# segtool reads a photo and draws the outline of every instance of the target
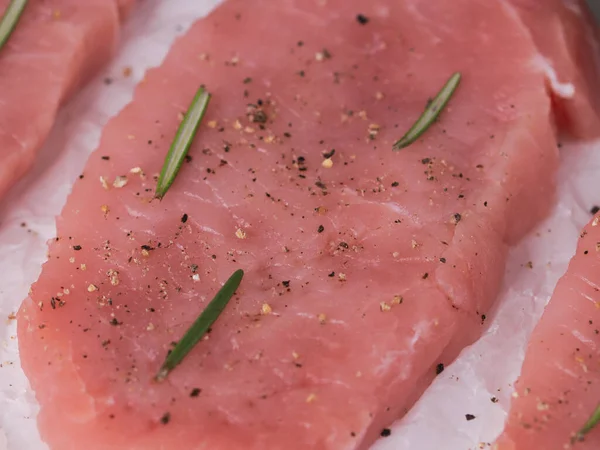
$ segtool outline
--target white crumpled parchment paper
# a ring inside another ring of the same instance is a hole
[[[186,30],[192,22],[214,7],[218,0],[144,0],[125,28],[122,48],[110,66],[64,109],[34,169],[0,205],[0,450],[39,450],[48,448],[40,441],[35,422],[37,406],[19,363],[14,314],[37,276],[46,257],[46,241],[55,234],[54,218],[60,212],[73,182],[79,174],[89,154],[97,145],[103,125],[131,99],[134,87],[142,78],[146,69],[160,63],[175,38]],[[407,416],[392,427],[392,435],[375,443],[374,450],[472,450],[486,447],[501,430],[509,403],[512,384],[519,372],[527,339],[574,251],[579,230],[590,218],[589,209],[600,201],[600,142],[593,144],[562,147],[563,162],[559,178],[559,201],[551,217],[510,253],[504,286],[489,328],[480,341],[464,351],[459,359],[444,371]],[[475,414],[475,420],[466,421],[465,414]],[[104,83],[109,76],[113,83]]]

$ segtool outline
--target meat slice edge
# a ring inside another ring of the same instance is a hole
[[[590,139],[600,137],[600,34],[585,0],[507,0],[516,10],[529,30],[541,54],[540,63],[546,67],[548,77],[549,89],[552,93],[555,117],[560,128],[577,138]]]
[[[41,403],[40,430],[53,449],[156,448],[208,445],[212,448],[366,448],[389,422],[401,416],[433,378],[440,363],[446,364],[479,335],[502,276],[507,244],[516,242],[548,210],[557,155],[543,75],[531,62],[537,55],[528,35],[497,1],[474,5],[466,0],[404,3],[377,1],[369,5],[338,0],[323,6],[305,2],[226,3],[177,42],[162,67],[149,72],[130,105],[106,127],[99,149],[92,156],[58,220],[58,239],[50,244],[50,258],[19,314],[19,339],[23,366]],[[168,349],[232,271],[240,266],[247,271],[243,286],[210,335],[163,384],[150,381]],[[157,173],[184,109],[200,83],[206,83],[215,97],[182,173],[162,202],[151,201]],[[391,153],[391,144],[422,110],[424,100],[435,92],[454,69],[464,73],[464,83],[441,118],[421,140],[399,153]],[[334,148],[333,167],[324,168],[322,152]],[[479,19],[465,31],[463,17]],[[356,17],[359,6],[368,23]]]
[[[569,448],[589,450],[598,448],[600,441],[600,428],[589,433],[582,442],[572,445],[571,440],[586,422],[600,402],[600,287],[598,276],[600,269],[600,216],[596,216],[582,231],[576,252],[565,274],[558,283],[553,295],[532,335],[528,346],[522,371],[515,387],[515,392],[505,430],[495,446],[499,450],[524,450],[534,448],[558,449]]]
[[[0,110],[0,196],[4,195],[12,185],[22,177],[32,165],[38,150],[44,142],[54,122],[59,107],[105,64],[114,51],[119,36],[119,11],[115,0],[86,0],[85,5],[79,0],[30,1],[12,36],[0,54],[0,76],[2,80],[0,91],[3,106]],[[0,11],[8,6],[9,0],[1,0]],[[120,6],[130,8],[132,1],[121,1]]]

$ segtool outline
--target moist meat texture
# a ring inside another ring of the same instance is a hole
[[[107,127],[57,222],[57,238],[50,243],[49,259],[18,315],[21,361],[40,402],[39,428],[52,449],[360,449],[367,448],[392,421],[402,416],[439,371],[480,334],[502,278],[506,250],[546,213],[551,202],[557,153],[544,74],[535,63],[538,52],[522,22],[499,1],[441,0],[231,1],[197,24],[177,42],[161,67],[149,72],[131,102]],[[161,384],[153,380],[166,355],[227,278],[239,267],[247,273],[238,291],[209,334]],[[153,198],[157,175],[184,112],[201,83],[214,95],[180,175],[161,202]],[[449,76],[460,70],[463,81],[437,122],[411,147],[392,153],[392,144],[408,129]]]
[[[53,124],[59,107],[81,87],[82,83],[95,74],[113,53],[118,39],[120,19],[134,5],[132,0],[30,0],[27,5],[18,24],[6,45],[0,50],[0,100],[0,196],[4,195],[9,188],[24,175],[33,163]],[[4,11],[10,2],[6,0],[0,0],[0,11]]]
[[[571,440],[587,421],[600,403],[600,263],[600,215],[597,215],[582,232],[576,254],[571,261],[568,270],[559,283],[539,323],[533,333],[528,347],[522,372],[517,383],[509,417],[504,432],[495,448],[499,450],[562,449],[571,447]],[[571,448],[580,450],[592,450],[600,448],[600,428],[596,427],[581,442],[577,441]]]
[[[600,137],[600,47],[599,34],[591,13],[587,7],[585,0],[504,0],[512,6],[530,32],[541,54],[539,62],[545,66],[547,71],[549,89],[552,95],[557,123],[566,132],[578,138],[588,139]]]

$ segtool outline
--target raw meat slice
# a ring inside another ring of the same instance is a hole
[[[555,113],[558,124],[576,137],[583,138],[594,138],[600,136],[600,53],[600,39],[591,14],[584,0],[508,0],[516,9],[531,33],[549,69],[550,86],[555,104]]]
[[[84,6],[81,0],[34,0],[29,2],[17,27],[10,40],[0,53],[0,96],[2,103],[0,110],[0,197],[31,167],[38,151],[52,127],[59,106],[65,101],[108,60],[115,48],[119,31],[119,13],[116,0],[86,0]],[[0,10],[4,11],[10,0],[0,0]],[[119,6],[126,7],[130,1],[121,1]]]
[[[131,11],[135,3],[135,0],[117,0],[120,16],[123,18],[127,17]]]
[[[526,450],[537,448],[548,450],[570,448],[571,438],[581,429],[600,402],[600,280],[600,214],[586,226],[581,235],[576,254],[571,261],[567,272],[560,280],[552,297],[531,337],[521,374],[516,384],[516,390],[505,430],[496,447],[499,450]],[[579,450],[594,450],[600,448],[600,427],[589,433],[583,442],[578,442],[571,448]]]
[[[358,0],[305,1],[232,0],[192,28],[174,47],[162,67],[150,72],[138,88],[133,102],[106,127],[99,149],[92,155],[57,224],[59,237],[51,242],[49,260],[18,315],[21,361],[41,405],[38,427],[52,449],[164,448],[259,449],[355,449],[367,447],[394,418],[401,417],[441,368],[479,335],[502,276],[507,243],[514,243],[547,212],[552,193],[557,154],[543,72],[533,63],[538,53],[521,24],[499,2]],[[177,340],[226,278],[238,267],[247,271],[239,291],[210,334],[161,385],[151,381],[173,340]],[[156,175],[185,108],[201,82],[215,95],[186,165],[162,202],[152,200]],[[463,83],[438,122],[414,145],[394,154],[390,148],[452,72],[463,72]],[[321,155],[334,149],[331,167]]]

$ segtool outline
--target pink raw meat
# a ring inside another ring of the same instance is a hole
[[[44,142],[53,124],[59,107],[64,102],[107,61],[115,49],[119,32],[119,13],[116,0],[32,0],[27,5],[17,27],[7,44],[0,52],[0,96],[2,104],[0,111],[0,197],[31,167],[39,149]],[[119,6],[123,8],[131,6],[131,0],[119,0]],[[0,12],[8,6],[10,0],[0,0]]]
[[[123,18],[127,17],[131,11],[135,3],[135,0],[117,0],[120,16]]]
[[[600,403],[600,215],[594,218],[582,232],[576,254],[572,260],[566,273],[559,282],[539,324],[534,331],[528,347],[521,375],[516,385],[516,390],[506,428],[497,445],[497,450],[528,450],[533,449],[560,450],[571,448],[575,450],[595,450],[600,448],[600,427],[588,434],[583,442],[577,442],[571,446],[571,439],[582,427]]]
[[[371,444],[391,421],[402,416],[445,364],[480,334],[502,277],[507,244],[514,243],[547,212],[552,196],[557,151],[543,72],[533,62],[538,53],[520,21],[497,0],[417,0],[231,1],[221,6],[176,43],[163,65],[149,73],[136,91],[134,101],[109,123],[57,222],[58,237],[50,243],[49,260],[18,315],[21,361],[40,402],[39,430],[52,449],[316,449],[362,449]],[[152,381],[167,352],[227,278],[238,267],[247,272],[240,289],[210,334],[162,384]],[[182,172],[163,201],[152,200],[158,172],[186,107],[202,82],[214,96]],[[463,81],[447,109],[418,142],[400,152],[391,152],[392,144],[420,114],[426,102],[454,71],[462,71]],[[324,151],[332,156],[333,166],[322,165]]]
[[[513,4],[529,29],[535,42],[543,56],[555,72],[556,82],[563,84],[561,88],[554,89],[553,98],[556,107],[555,114],[559,125],[575,136],[581,138],[595,138],[600,136],[600,39],[591,14],[584,0],[507,0]],[[557,87],[556,83],[551,83],[550,88]]]

